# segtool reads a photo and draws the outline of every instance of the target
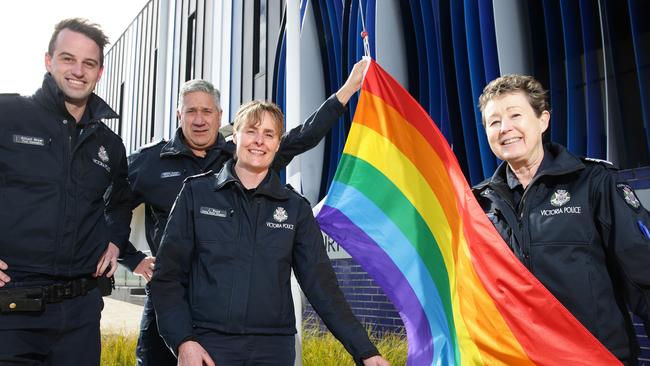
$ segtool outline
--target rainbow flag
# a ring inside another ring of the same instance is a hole
[[[496,231],[476,201],[447,142],[423,108],[386,72],[373,61],[366,75],[352,125],[341,160],[326,200],[317,218],[323,230],[341,245],[379,284],[398,310],[405,325],[408,342],[408,365],[616,365],[619,361],[584,328],[516,258]]]

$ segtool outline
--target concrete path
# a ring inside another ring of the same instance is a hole
[[[132,333],[138,333],[143,306],[131,304],[127,302],[113,299],[108,297],[104,297],[104,308],[101,317],[101,330],[102,334],[117,333],[123,333],[127,334]]]

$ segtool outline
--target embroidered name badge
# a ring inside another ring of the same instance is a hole
[[[642,205],[636,196],[633,189],[627,184],[622,183],[617,185],[618,190],[623,197],[626,203],[631,207],[636,210],[637,209]]]
[[[175,177],[181,176],[182,173],[179,171],[170,171],[168,172],[162,172],[160,176],[161,179],[163,179]]]
[[[45,146],[45,140],[44,138],[29,136],[13,134],[13,142],[15,143],[28,145],[37,146]]]
[[[227,217],[227,212],[226,210],[216,209],[215,208],[202,206],[201,208],[200,206],[200,213],[204,215],[207,215],[216,217],[220,217],[224,218]]]

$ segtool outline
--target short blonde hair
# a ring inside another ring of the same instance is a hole
[[[234,123],[233,127],[234,131],[240,131],[242,127],[253,126],[261,123],[262,117],[265,112],[269,114],[275,123],[276,130],[278,131],[278,138],[280,138],[284,131],[284,117],[282,112],[276,104],[265,101],[254,100],[246,103],[241,106],[234,117]]]
[[[531,76],[525,75],[512,74],[499,77],[490,82],[483,90],[483,92],[479,98],[479,107],[482,114],[487,103],[493,99],[503,95],[518,92],[522,92],[527,98],[537,117],[540,117],[543,111],[550,111],[550,106],[547,97],[547,91],[542,87],[541,83]],[[484,127],[486,118],[482,117]]]

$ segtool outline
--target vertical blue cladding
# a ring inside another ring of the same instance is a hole
[[[434,18],[432,2],[425,1],[419,3],[419,14],[421,14],[423,27],[426,31],[422,35],[423,40],[426,47],[426,68],[429,80],[427,88],[429,98],[425,103],[421,103],[438,126],[443,134],[450,144],[453,143],[450,125],[448,118],[442,118],[441,108],[442,106],[441,99],[441,76],[443,75],[438,68],[440,56],[439,53],[440,48],[438,44],[437,37],[436,23]]]
[[[425,35],[427,31],[424,27],[422,16],[419,8],[420,4],[419,0],[409,0],[412,16],[412,23],[416,34],[411,35],[415,38],[417,57],[415,61],[417,65],[419,78],[418,83],[418,103],[424,106],[428,106],[430,98],[429,95],[429,81],[428,64],[430,63],[427,57]]]
[[[489,146],[487,139],[482,123],[482,117],[477,104],[480,96],[484,87],[491,79],[487,79],[485,70],[489,69],[491,73],[495,73],[495,65],[498,61],[496,58],[496,40],[494,32],[494,19],[491,1],[487,0],[482,1],[485,7],[479,7],[479,0],[464,0],[467,41],[470,71],[470,76],[472,91],[473,109],[475,117],[475,125],[483,171],[483,175],[481,180],[490,175],[496,168],[496,159]],[[484,54],[484,48],[492,49],[490,53]],[[481,33],[484,28],[487,33]],[[496,67],[496,74],[498,74],[498,67]],[[490,9],[487,13],[485,8]],[[488,59],[492,56],[495,59]],[[485,13],[480,13],[481,9]]]
[[[586,133],[585,102],[583,72],[581,64],[581,58],[583,50],[578,22],[579,19],[578,12],[579,3],[572,1],[561,1],[560,5],[566,60],[567,119],[568,126],[567,147],[571,152],[580,155],[586,155]]]
[[[474,104],[471,81],[468,75],[467,65],[469,64],[465,31],[464,24],[463,4],[459,1],[450,1],[450,8],[452,31],[452,37],[456,78],[458,93],[458,100],[460,107],[460,112],[463,129],[469,172],[469,179],[472,184],[481,181],[484,177],[481,161],[481,154],[477,145],[476,121]]]
[[[635,62],[635,66],[640,93],[641,109],[646,140],[646,145],[650,152],[650,23],[647,18],[650,13],[650,7],[646,1],[642,0],[628,0],[628,5]]]
[[[315,2],[310,2],[319,36],[320,49],[324,75],[326,94],[330,94],[334,92],[342,82],[340,78],[342,59],[341,35],[339,24],[336,19],[336,10],[330,2],[313,1]],[[319,194],[319,198],[324,196],[333,177],[344,143],[346,132],[345,127],[340,123],[336,123],[326,137],[321,185]]]
[[[454,60],[452,33],[452,29],[450,17],[449,1],[443,0],[433,0],[433,18],[434,18],[438,51],[438,67],[440,78],[440,106],[441,120],[446,121],[450,128],[451,137],[446,136],[467,178],[470,178],[468,153],[465,148],[464,135],[462,123],[458,123],[461,119],[461,114],[457,100],[456,78]]]
[[[549,79],[550,84],[543,86],[550,91],[550,102],[552,113],[550,126],[551,132],[551,140],[566,146],[567,142],[566,84],[564,70],[564,42],[561,34],[562,26],[560,21],[561,17],[560,12],[559,5],[556,0],[543,0],[545,30],[547,43]],[[531,17],[538,16],[537,14],[530,14]]]
[[[603,100],[601,96],[601,77],[599,69],[600,60],[599,53],[601,47],[599,43],[600,37],[600,25],[597,4],[591,0],[580,0],[580,13],[582,37],[584,46],[584,63],[586,78],[585,82],[587,106],[587,148],[586,155],[592,157],[602,159],[606,159],[606,142],[604,112]]]

